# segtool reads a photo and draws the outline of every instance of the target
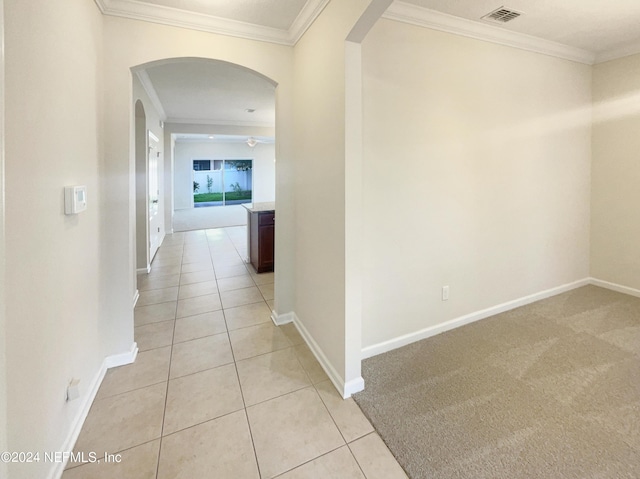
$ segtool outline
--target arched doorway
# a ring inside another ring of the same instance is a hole
[[[275,200],[275,100],[276,82],[249,68],[225,61],[199,58],[175,58],[146,63],[134,68],[134,99],[136,98],[135,83],[139,82],[144,92],[148,124],[156,126],[156,118],[162,125],[161,130],[154,129],[162,136],[161,141],[164,154],[162,175],[163,179],[161,201],[166,232],[236,225],[246,221],[243,208],[221,208],[216,211],[194,211],[195,207],[204,205],[198,201],[215,202],[217,196],[232,198],[239,188],[255,202],[270,202]],[[227,176],[228,182],[216,181],[222,165],[235,165],[242,159],[253,167],[252,183],[247,186],[236,178],[239,172]]]

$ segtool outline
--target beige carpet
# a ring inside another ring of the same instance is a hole
[[[505,478],[640,478],[640,299],[592,286],[588,286],[468,325],[364,361],[363,372],[366,388],[355,399],[411,478]]]
[[[174,210],[173,225],[174,232],[178,232],[205,229],[219,228],[246,225],[247,219],[247,210],[241,205],[233,205],[229,206],[205,207],[179,210]]]

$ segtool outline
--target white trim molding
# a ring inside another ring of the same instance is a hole
[[[364,380],[362,376],[360,376],[352,380],[346,382],[344,386],[344,390],[342,395],[345,400],[350,397],[354,394],[364,390],[365,386]]]
[[[293,314],[293,323],[304,340],[339,393],[345,399],[350,397],[351,395],[364,389],[364,380],[361,376],[352,380],[345,382],[340,375],[335,369],[315,340],[294,312],[289,314]]]
[[[84,395],[82,403],[75,418],[72,423],[72,426],[60,450],[63,452],[72,452],[74,447],[101,384],[107,371],[106,358],[97,373],[90,383],[87,393]],[[68,461],[68,457],[63,456],[63,462],[54,463],[48,475],[48,479],[57,479],[61,478]]]
[[[470,323],[544,299],[590,284],[594,284],[591,278],[585,278],[580,280],[553,288],[500,304],[486,309],[475,312],[411,333],[407,334],[376,344],[366,347],[362,349],[362,358],[364,359],[381,354],[436,335]]]
[[[135,72],[143,88],[147,94],[153,106],[156,110],[159,115],[161,123],[167,120],[167,115],[157,94],[157,92],[146,70],[142,68],[137,68]]]
[[[177,27],[248,39],[292,46],[299,40],[328,3],[330,0],[309,0],[292,23],[288,30],[264,26],[160,5],[147,3],[135,0],[94,0],[103,14]]]
[[[593,285],[614,291],[626,294],[640,298],[640,290],[610,282],[591,277],[589,282]]]
[[[177,27],[266,42],[290,45],[288,31],[248,23],[190,11],[132,0],[95,0],[103,14]]]
[[[288,33],[289,45],[295,45],[311,25],[315,19],[319,16],[329,2],[329,0],[308,0],[290,27]]]
[[[145,268],[138,268],[137,270],[137,274],[149,274],[151,271],[151,266],[150,264]]]
[[[134,363],[136,359],[138,352],[138,347],[136,342],[134,342],[131,347],[130,351],[122,353],[109,356],[105,359],[105,365],[107,369],[121,366]]]
[[[594,64],[596,60],[596,55],[589,51],[584,50],[532,36],[506,30],[486,24],[442,13],[400,1],[395,1],[384,14],[383,18],[415,25],[467,37],[499,44],[590,65]]]
[[[273,322],[276,326],[280,326],[286,324],[294,322],[295,313],[291,312],[287,313],[279,314],[273,309],[271,313],[271,318]]]
[[[96,374],[89,384],[89,388],[83,398],[75,418],[72,422],[72,426],[62,446],[59,450],[63,452],[71,452],[73,449],[102,382],[108,369],[115,367],[133,363],[136,358],[138,350],[137,344],[134,342],[129,352],[109,356],[105,358]],[[53,463],[48,475],[47,479],[60,479],[62,476],[68,461],[68,455],[62,461]]]
[[[135,308],[138,300],[140,296],[139,290],[137,288],[134,294],[133,301],[133,308]]]
[[[263,26],[185,10],[134,0],[94,0],[100,10],[103,14],[165,25],[254,40],[291,46],[296,44],[328,4],[330,0],[308,0],[288,30]],[[508,46],[591,65],[640,53],[640,43],[607,52],[596,53],[529,35],[514,32],[490,25],[446,14],[401,1],[395,0],[383,16],[388,19]],[[156,103],[150,93],[152,103]],[[162,107],[157,110],[162,114]]]

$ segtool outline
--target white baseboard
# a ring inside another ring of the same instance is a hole
[[[151,264],[150,264],[145,268],[139,268],[136,270],[138,275],[143,274],[149,274],[151,271]]]
[[[593,278],[589,278],[590,284],[601,287],[607,289],[622,293],[637,297],[640,297],[640,290],[633,288],[609,282],[591,277]]]
[[[300,320],[294,312],[286,314],[291,314],[293,318],[293,322],[301,335],[327,375],[343,398],[349,398],[354,393],[360,391],[364,388],[364,381],[362,376],[350,381],[345,382],[334,368],[320,347],[316,342]]]
[[[507,302],[482,310],[472,313],[411,333],[407,334],[376,344],[366,347],[362,349],[362,358],[364,359],[393,350],[412,343],[450,330],[497,314],[569,291],[592,283],[591,278],[587,278],[570,283],[546,290]]]
[[[135,308],[138,300],[140,296],[139,291],[140,290],[136,289],[133,300],[133,308]]]
[[[343,398],[349,398],[351,395],[364,390],[365,386],[364,380],[361,375],[359,377],[350,381],[346,382],[344,387]]]
[[[107,369],[112,368],[134,363],[137,356],[138,350],[137,343],[134,342],[131,347],[130,351],[127,352],[109,356],[105,360],[105,364]]]
[[[279,314],[274,310],[271,313],[271,318],[274,324],[278,326],[294,322],[295,313],[291,312],[287,313]]]
[[[137,344],[134,342],[129,352],[110,356],[104,359],[99,369],[91,382],[87,391],[82,400],[82,404],[79,408],[68,435],[59,451],[66,452],[71,452],[73,449],[101,384],[108,369],[119,366],[134,363],[138,350]],[[68,456],[61,462],[52,463],[52,467],[48,475],[48,479],[61,479],[68,461]]]

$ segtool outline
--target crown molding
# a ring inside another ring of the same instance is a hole
[[[108,15],[178,27],[265,42],[290,45],[288,31],[238,21],[159,5],[153,5],[134,0],[94,0],[104,15]]]
[[[162,121],[166,121],[167,116],[165,111],[155,89],[151,80],[146,70],[142,69],[137,69],[135,72],[142,85],[148,96],[152,104],[156,110],[159,116]]]
[[[214,126],[230,126],[247,127],[270,128],[274,128],[274,123],[266,122],[254,122],[244,121],[224,120],[202,119],[176,118],[171,118],[165,119],[165,123],[182,124],[207,125]]]
[[[296,43],[326,6],[330,0],[308,0],[292,24],[289,30],[285,30],[253,24],[200,13],[191,12],[180,9],[158,5],[153,5],[135,0],[94,0],[98,7],[103,14],[137,20],[231,36],[253,40],[292,46]]]
[[[104,2],[104,0],[94,0],[96,4],[101,12],[101,13],[105,14],[106,6]]]
[[[295,45],[331,0],[308,0],[288,30],[282,30],[164,6],[149,4],[135,0],[93,0],[103,14],[225,35],[254,40],[291,46]],[[588,51],[524,34],[513,32],[489,25],[427,9],[422,7],[395,0],[383,15],[383,18],[499,44],[569,60],[591,65],[609,61],[640,53],[640,42],[614,50],[595,54]]]
[[[288,33],[289,45],[295,45],[302,36],[324,9],[330,0],[308,0],[290,27]]]
[[[590,65],[595,64],[596,56],[591,52],[531,36],[513,32],[489,25],[457,17],[399,1],[395,1],[384,14],[384,18],[450,33],[521,49]]]
[[[595,63],[602,63],[618,59],[629,56],[635,55],[640,53],[640,42],[637,42],[630,45],[620,48],[609,51],[596,54],[596,59]]]

